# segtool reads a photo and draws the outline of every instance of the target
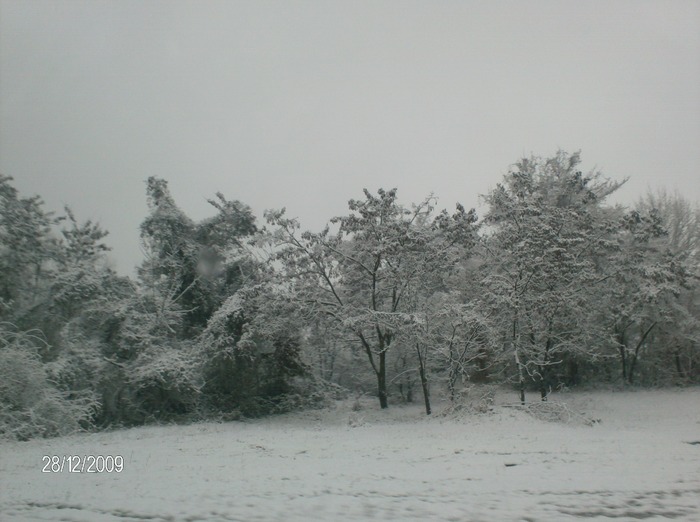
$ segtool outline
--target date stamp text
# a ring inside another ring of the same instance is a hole
[[[45,455],[41,458],[43,463],[42,472],[45,473],[120,473],[124,470],[124,458],[120,455],[64,455],[60,456],[54,455]]]

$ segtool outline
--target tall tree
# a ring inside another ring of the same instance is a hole
[[[184,312],[182,328],[185,336],[192,339],[206,327],[207,322],[229,293],[233,292],[241,284],[239,271],[236,263],[230,256],[231,252],[239,252],[242,240],[256,231],[255,219],[249,207],[237,201],[229,201],[221,194],[209,201],[218,211],[217,215],[198,224],[191,220],[176,204],[170,193],[167,181],[152,177],[147,180],[147,193],[150,213],[141,226],[141,236],[147,258],[138,270],[143,285],[160,286],[164,283],[168,285],[168,292]]]
[[[267,212],[268,222],[276,227],[274,238],[278,249],[276,257],[283,265],[291,293],[308,320],[323,315],[356,338],[366,356],[377,382],[377,393],[381,409],[388,407],[387,355],[396,338],[405,314],[410,310],[410,297],[426,273],[438,265],[449,248],[433,249],[432,235],[440,226],[449,231],[452,244],[468,232],[475,220],[474,212],[467,212],[460,206],[455,216],[442,215],[433,225],[428,226],[433,208],[431,197],[408,210],[397,202],[395,189],[387,191],[380,189],[376,197],[366,190],[364,200],[349,200],[350,215],[333,218],[330,222],[338,228],[334,235],[327,226],[321,233],[305,232],[299,236],[297,221],[284,217],[284,211]]]
[[[484,198],[490,209],[485,218],[488,231],[486,241],[488,260],[485,264],[487,295],[491,307],[499,312],[504,337],[508,338],[520,385],[521,402],[525,400],[524,390],[527,377],[539,383],[542,399],[546,400],[552,366],[561,364],[564,357],[585,349],[592,335],[590,322],[586,322],[592,289],[604,281],[598,269],[598,261],[613,245],[610,235],[615,229],[614,214],[601,206],[607,196],[617,189],[622,183],[605,180],[600,173],[583,174],[578,168],[580,157],[578,153],[569,155],[561,151],[548,160],[535,157],[521,160],[496,188]]]
[[[33,308],[42,306],[45,301],[47,288],[46,283],[53,269],[51,262],[55,259],[57,252],[56,240],[51,233],[52,226],[59,222],[52,213],[45,210],[43,200],[38,196],[22,198],[11,183],[13,178],[0,175],[0,319],[21,322],[32,322],[31,317],[24,321],[24,316],[31,313]],[[26,328],[34,328],[36,324],[25,324]]]
[[[654,367],[661,369],[674,368],[674,372],[665,372],[678,382],[690,382],[700,378],[700,203],[690,201],[678,193],[662,189],[648,192],[634,207],[641,214],[648,214],[654,209],[662,220],[666,233],[657,240],[676,265],[676,269],[684,271],[683,285],[675,295],[667,293],[657,309],[661,313],[658,327],[653,332],[657,351],[663,360],[659,360]]]
[[[679,299],[683,290],[688,285],[689,275],[686,264],[669,247],[667,230],[660,212],[655,208],[627,211],[622,218],[618,229],[616,251],[605,261],[605,269],[610,277],[609,283],[600,295],[601,317],[608,327],[613,345],[618,355],[622,381],[633,385],[640,355],[658,330],[677,329],[681,324],[671,326],[675,319],[680,319]]]

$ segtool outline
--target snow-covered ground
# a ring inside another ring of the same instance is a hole
[[[0,521],[48,520],[82,521],[207,520],[266,521],[347,520],[560,521],[574,518],[631,520],[646,519],[700,520],[700,444],[691,444],[700,440],[700,389],[658,391],[570,393],[551,397],[571,410],[600,421],[589,427],[582,422],[558,423],[542,421],[514,408],[497,405],[491,415],[424,418],[419,405],[379,411],[374,401],[367,401],[359,412],[351,411],[352,400],[329,410],[300,413],[253,421],[142,428],[21,443],[0,443]],[[125,469],[120,473],[42,473],[44,455],[91,455],[123,455]],[[513,392],[499,394],[501,402],[515,399]]]

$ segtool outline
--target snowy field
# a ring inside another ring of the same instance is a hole
[[[700,520],[700,443],[700,405],[700,389],[662,391],[570,393],[551,397],[573,411],[599,422],[587,426],[577,415],[569,423],[545,421],[499,403],[490,415],[424,418],[419,405],[379,411],[374,401],[367,401],[359,412],[352,412],[350,400],[328,410],[280,416],[256,421],[142,428],[21,443],[0,443],[0,521],[35,520],[92,521],[185,521],[208,520],[266,521],[345,520],[556,521],[581,518],[597,520]],[[44,455],[123,455],[125,469],[120,473],[42,473]],[[497,403],[516,399],[512,392],[499,394]]]

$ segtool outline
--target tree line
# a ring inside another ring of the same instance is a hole
[[[347,214],[331,219],[321,232],[306,231],[282,210],[268,210],[262,227],[247,205],[219,194],[210,200],[214,216],[196,223],[177,206],[164,179],[149,177],[146,188],[149,213],[139,228],[144,256],[135,278],[120,276],[105,262],[107,233],[96,222],[79,222],[68,207],[61,216],[46,210],[40,196],[20,197],[10,177],[0,176],[0,435],[21,440],[117,425],[128,426],[163,420],[232,419],[319,405],[348,391],[375,395],[382,409],[394,402],[421,400],[431,414],[431,392],[456,403],[469,386],[479,383],[510,385],[524,403],[526,390],[538,390],[543,401],[554,388],[604,384],[656,386],[700,382],[700,210],[698,204],[662,191],[648,194],[630,208],[605,202],[624,182],[580,171],[580,155],[560,152],[549,158],[530,157],[519,160],[484,199],[487,209],[484,218],[458,204],[454,211],[438,210],[433,196],[407,207],[397,200],[397,190],[364,191],[363,198],[350,200]]]

